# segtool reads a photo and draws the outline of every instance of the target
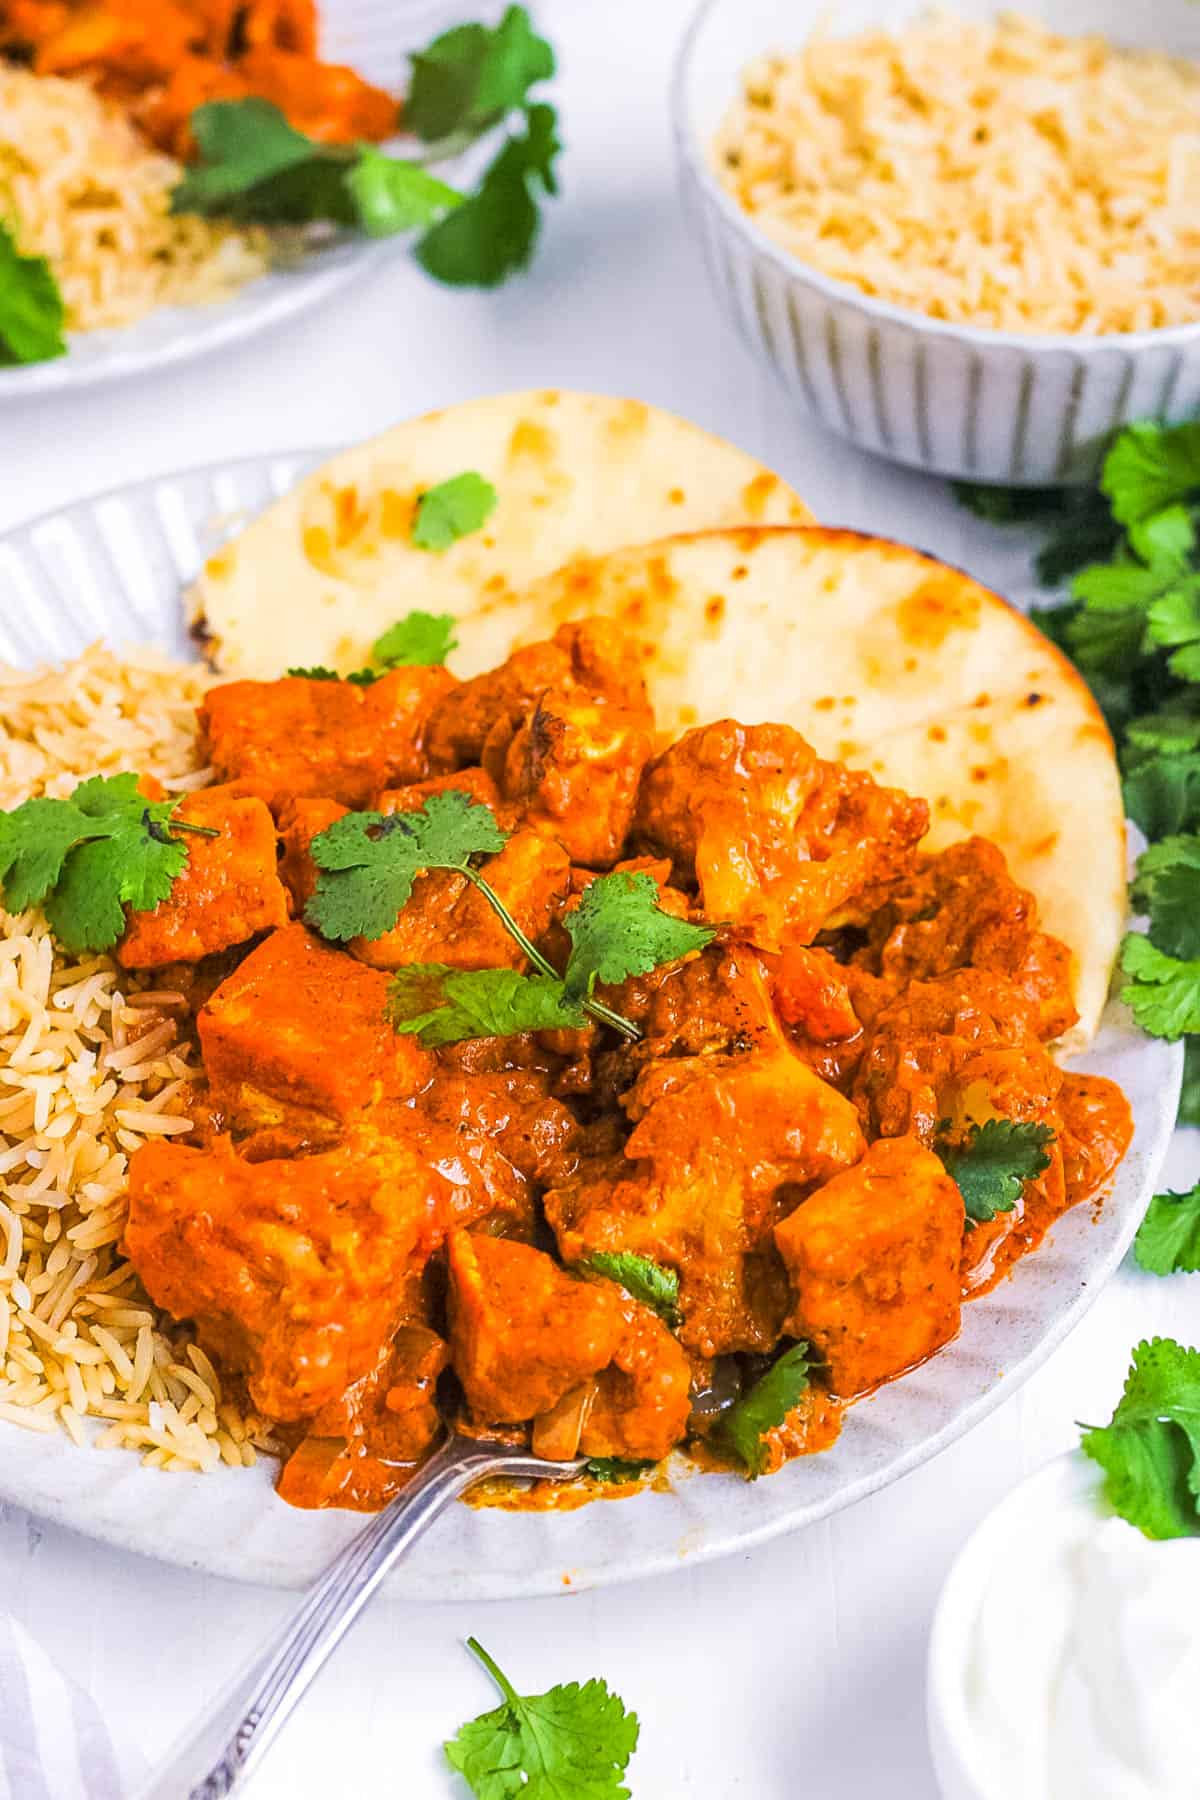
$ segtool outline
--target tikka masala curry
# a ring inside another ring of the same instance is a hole
[[[131,914],[117,954],[129,969],[169,968],[193,1015],[207,1078],[190,1140],[151,1141],[133,1157],[126,1248],[152,1300],[196,1327],[202,1344],[289,1446],[279,1492],[300,1506],[380,1507],[450,1425],[562,1459],[579,1454],[633,1473],[685,1445],[759,1474],[833,1442],[843,1405],[912,1368],[956,1336],[963,1300],[986,1289],[1068,1207],[1099,1192],[1128,1145],[1132,1123],[1123,1095],[1106,1079],[1063,1072],[1048,1048],[1074,1021],[1069,950],[1039,929],[1035,899],[1012,882],[999,849],[979,838],[923,855],[927,804],[819,757],[794,729],[721,720],[659,744],[634,645],[608,622],[583,619],[465,683],[430,665],[341,680],[322,671],[213,686],[200,709],[201,745],[217,782],[185,800],[178,818],[216,835],[190,835],[187,867],[155,910]],[[469,865],[420,867],[398,908],[374,887],[372,930],[356,934],[329,898],[369,870],[375,846],[412,845],[454,794],[454,819],[488,822]],[[603,956],[572,989],[591,887],[604,881],[607,902],[675,955],[630,950],[625,980],[606,979]],[[997,1120],[1033,1147],[1030,1172],[982,1208],[960,1170],[994,1140]],[[755,1447],[722,1426],[787,1356],[804,1371],[784,1411],[751,1413]],[[492,1032],[454,1022],[476,991],[458,975],[486,971]]]

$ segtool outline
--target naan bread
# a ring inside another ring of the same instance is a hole
[[[533,581],[580,558],[673,533],[742,523],[794,524],[812,516],[781,479],[743,452],[674,415],[636,401],[551,390],[495,396],[413,419],[321,466],[211,559],[190,596],[190,618],[207,657],[224,674],[274,678],[283,666],[325,665],[344,672],[363,665],[375,640],[397,618],[412,610],[484,615]],[[439,554],[420,550],[410,543],[413,515],[420,496],[430,488],[464,471],[477,471],[497,488],[498,505],[484,527]],[[473,654],[488,652],[486,628],[474,633]]]
[[[630,549],[555,574],[520,596],[463,621],[461,673],[489,667],[513,645],[548,635],[564,620],[595,612],[618,618],[643,640],[649,691],[666,736],[719,717],[791,723],[821,751],[930,801],[930,849],[976,832],[1000,844],[1014,874],[1038,899],[1042,921],[1074,951],[1079,1023],[1069,1044],[1085,1043],[1095,1032],[1126,914],[1124,810],[1112,739],[1090,693],[1077,672],[1028,619],[969,577],[904,546],[846,531],[811,528],[709,532]]]

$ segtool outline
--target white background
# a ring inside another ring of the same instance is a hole
[[[331,1666],[251,1787],[256,1797],[451,1800],[464,1795],[441,1765],[439,1741],[494,1698],[461,1644],[474,1631],[526,1691],[602,1673],[641,1715],[643,1740],[630,1770],[635,1799],[923,1800],[935,1794],[923,1726],[923,1657],[935,1597],[952,1556],[981,1517],[1022,1475],[1077,1439],[1073,1421],[1108,1416],[1136,1338],[1157,1333],[1200,1338],[1200,1276],[1158,1281],[1125,1268],[1066,1345],[1018,1397],[934,1463],[841,1517],[746,1556],[634,1587],[549,1600],[461,1608],[378,1603]],[[885,467],[811,427],[751,361],[717,314],[677,208],[664,100],[670,59],[688,9],[682,0],[545,0],[537,11],[561,50],[558,97],[568,146],[562,186],[533,275],[493,295],[456,294],[429,284],[402,254],[348,301],[216,364],[196,364],[159,381],[18,407],[0,403],[0,529],[77,496],[148,475],[243,454],[352,440],[418,411],[499,389],[555,385],[634,395],[679,410],[758,454],[795,484],[823,520],[893,534],[964,565],[1018,598],[1029,594],[1024,545],[960,514],[943,485]],[[185,1574],[100,1547],[0,1508],[0,1587],[5,1601],[67,1670],[91,1688],[115,1728],[153,1757],[284,1613],[288,1597]],[[1180,1139],[1168,1171],[1176,1188],[1196,1178],[1196,1151]]]

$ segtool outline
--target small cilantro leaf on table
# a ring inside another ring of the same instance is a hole
[[[623,1776],[639,1739],[639,1720],[601,1679],[560,1684],[539,1695],[520,1695],[496,1663],[473,1637],[467,1645],[487,1670],[504,1696],[501,1705],[464,1725],[444,1746],[449,1765],[464,1777],[477,1800],[572,1800],[631,1800]]]
[[[569,1002],[560,979],[538,973],[523,974],[508,968],[464,970],[441,964],[411,964],[396,971],[389,986],[388,1019],[399,1034],[417,1035],[428,1049],[477,1037],[507,1036],[521,1033],[583,1028],[588,1020],[582,1008]]]
[[[1200,1534],[1200,1351],[1182,1346],[1170,1339],[1155,1339],[1138,1344],[1122,1397],[1108,1426],[1085,1428],[1081,1448],[1105,1470],[1104,1496],[1119,1515],[1156,1541]]]
[[[1200,1033],[1200,960],[1180,960],[1161,950],[1144,936],[1132,932],[1125,938],[1120,957],[1121,968],[1131,979],[1120,989],[1120,997],[1131,1009],[1138,1025],[1149,1034],[1173,1041],[1185,1035]]]
[[[449,614],[432,614],[417,608],[398,620],[376,640],[371,653],[373,661],[385,667],[443,665],[457,646],[454,617]]]
[[[21,255],[13,232],[0,220],[0,363],[30,364],[56,358],[66,353],[64,302],[49,263],[41,257]]]
[[[704,948],[716,936],[713,928],[684,921],[660,909],[657,884],[645,871],[615,871],[589,882],[576,908],[564,917],[563,924],[573,943],[565,978],[568,992],[572,997],[590,996],[597,982],[616,984]]]
[[[496,507],[498,496],[492,484],[475,471],[466,471],[440,483],[423,493],[418,502],[411,530],[411,541],[415,547],[433,553],[444,552],[460,539],[481,529]]]
[[[1135,1255],[1140,1268],[1158,1275],[1200,1271],[1200,1182],[1187,1191],[1156,1194],[1151,1200],[1135,1240]]]
[[[812,1366],[807,1344],[797,1343],[781,1354],[774,1363],[734,1405],[721,1415],[712,1433],[715,1438],[726,1443],[740,1459],[751,1479],[756,1479],[766,1469],[767,1453],[764,1440],[769,1432],[784,1423],[789,1413],[799,1402],[809,1385],[809,1373]]]
[[[676,1271],[662,1266],[646,1256],[631,1251],[601,1252],[592,1254],[576,1266],[581,1272],[596,1275],[621,1285],[632,1298],[648,1306],[673,1329],[680,1321],[679,1297],[679,1278]]]
[[[937,1151],[946,1169],[959,1188],[968,1220],[975,1224],[991,1222],[999,1213],[1012,1212],[1025,1184],[1051,1166],[1047,1148],[1055,1134],[1049,1125],[993,1117],[980,1125],[972,1123],[961,1143],[940,1145]]]
[[[420,809],[406,813],[354,812],[336,821],[313,839],[311,853],[319,871],[316,886],[305,910],[305,919],[327,938],[341,943],[359,935],[374,940],[390,930],[409,898],[417,875],[429,869],[467,870],[471,856],[497,854],[510,835],[500,829],[491,810],[457,789],[431,795]]]
[[[418,242],[415,253],[419,263],[430,274],[447,285],[493,287],[530,265],[540,231],[539,194],[553,197],[559,191],[553,165],[562,148],[557,132],[557,114],[545,103],[529,106],[524,116],[524,129],[510,135],[484,174],[477,190],[452,212],[431,227]]]
[[[148,910],[167,898],[188,857],[187,844],[171,833],[179,831],[215,836],[213,829],[194,826],[174,817],[179,801],[149,802],[139,790],[139,777],[133,772],[110,777],[94,777],[78,785],[69,799],[37,797],[0,816],[0,887],[6,908],[13,913],[42,905],[56,939],[71,954],[109,949],[124,932],[124,905]]]

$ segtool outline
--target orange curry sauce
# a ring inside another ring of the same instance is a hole
[[[810,1391],[765,1443],[768,1468],[833,1442],[843,1405],[921,1362],[956,1336],[961,1306],[1034,1246],[1059,1213],[1102,1189],[1131,1137],[1129,1107],[1111,1082],[1062,1072],[1047,1049],[1073,1022],[1069,951],[1038,928],[1035,900],[1011,881],[999,850],[977,838],[925,855],[926,804],[816,755],[792,728],[719,721],[660,748],[633,646],[609,623],[586,619],[463,684],[442,668],[400,668],[368,686],[298,677],[215,686],[200,711],[201,748],[218,780],[183,807],[221,835],[189,839],[189,862],[166,902],[130,919],[118,954],[126,967],[163,969],[188,994],[206,1075],[190,1140],[153,1141],[132,1157],[127,1249],[152,1300],[183,1320],[289,1447],[279,1491],[297,1505],[378,1508],[437,1441],[445,1422],[561,1455],[659,1461],[680,1445],[711,1465],[713,1419],[787,1344],[805,1339],[818,1360]],[[601,993],[640,1030],[632,1043],[606,1027],[424,1047],[385,1020],[389,972],[412,962],[522,968],[522,954],[474,888],[455,872],[426,872],[384,935],[335,948],[300,921],[315,882],[311,839],[348,809],[411,810],[449,786],[488,803],[510,837],[481,868],[527,936],[560,968],[569,948],[561,919],[596,872],[624,866],[650,873],[664,911],[720,924],[709,948]],[[974,1229],[934,1147],[995,1116],[1051,1125],[1050,1163],[1013,1211]],[[679,1274],[680,1320],[676,1331],[614,1283],[572,1272],[597,1251],[634,1251]]]

